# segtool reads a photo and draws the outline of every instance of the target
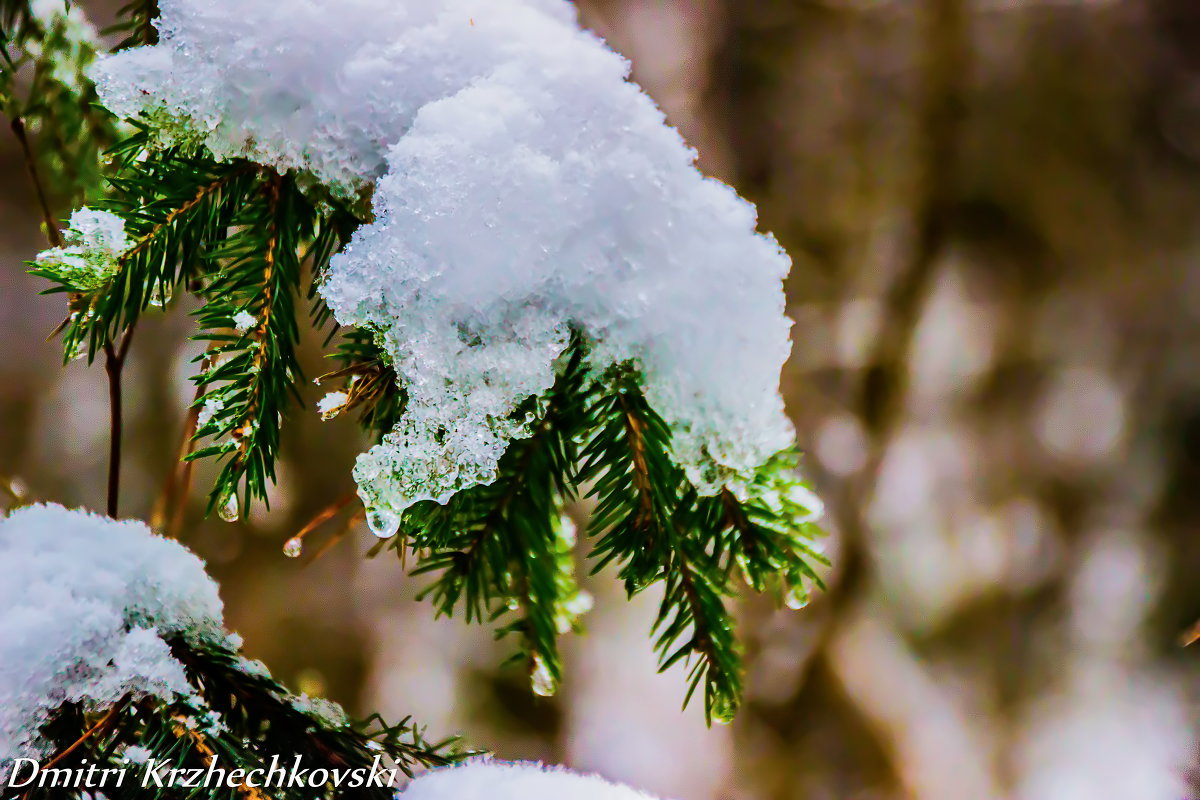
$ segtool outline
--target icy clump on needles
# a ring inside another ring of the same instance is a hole
[[[222,605],[215,585],[206,575],[201,561],[178,543],[155,535],[140,521],[120,521],[56,505],[40,505],[18,509],[0,520],[0,781],[15,758],[47,756],[49,744],[39,733],[52,711],[65,703],[80,703],[86,709],[102,709],[129,695],[133,699],[150,696],[168,700],[192,695],[182,665],[172,656],[166,640],[177,636],[189,641],[228,642],[222,627]]]
[[[334,259],[323,294],[340,322],[371,329],[392,359],[409,400],[399,426],[360,459],[354,473],[368,507],[392,514],[424,498],[443,502],[460,489],[491,480],[510,440],[528,434],[531,420],[513,417],[520,402],[549,388],[573,327],[598,343],[588,357],[595,371],[630,360],[640,367],[648,400],[673,429],[675,453],[701,492],[737,487],[770,456],[793,443],[777,384],[789,345],[782,284],[791,262],[773,239],[756,233],[756,210],[725,184],[704,177],[694,166],[695,156],[648,96],[628,80],[628,63],[577,24],[571,4],[557,0],[290,0],[163,0],[160,45],[107,58],[98,78],[104,102],[124,116],[144,113],[178,137],[199,138],[217,153],[310,172],[336,189],[375,184],[373,221]]]

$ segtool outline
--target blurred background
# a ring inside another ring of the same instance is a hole
[[[595,578],[586,635],[567,640],[568,674],[558,697],[534,698],[519,670],[505,671],[489,630],[442,618],[411,599],[419,585],[392,557],[362,558],[374,539],[360,526],[313,564],[282,557],[280,546],[318,512],[351,490],[350,464],[364,446],[351,419],[322,423],[313,412],[292,423],[272,507],[233,524],[200,518],[209,475],[200,470],[183,538],[221,582],[231,628],[289,685],[393,718],[413,713],[434,735],[456,732],[504,757],[560,761],[681,800],[1165,800],[1199,795],[1195,738],[1200,724],[1200,646],[1181,646],[1200,613],[1200,119],[1200,4],[1190,0],[588,0],[579,4],[583,21],[631,59],[635,76],[697,149],[702,167],[759,204],[762,229],[775,232],[796,262],[787,288],[795,349],[782,381],[811,478],[828,505],[832,588],[799,613],[750,599],[739,609],[749,666],[747,706],[733,726],[706,729],[698,706],[681,713],[683,675],[656,675],[648,634],[656,598],[626,603],[611,575]],[[63,295],[42,296],[22,264],[43,247],[38,210],[15,140],[2,132],[0,155],[0,473],[18,477],[36,497],[103,507],[108,404],[103,366],[74,362],[62,369],[59,343],[44,341],[65,314]],[[175,455],[199,345],[189,342],[185,313],[140,325],[126,376],[127,406],[123,514],[147,517]],[[325,372],[318,341],[303,356],[309,376]],[[111,19],[115,4],[86,3],[100,27]]]

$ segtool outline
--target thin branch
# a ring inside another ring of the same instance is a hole
[[[646,458],[642,422],[636,415],[623,395],[620,395],[619,402],[624,412],[626,435],[630,451],[633,469],[633,482],[639,497],[639,509],[635,524],[640,530],[654,518],[652,482]]]
[[[108,379],[110,410],[110,443],[106,507],[108,516],[117,518],[119,506],[121,458],[121,443],[123,431],[122,392],[122,377],[123,369],[133,337],[134,327],[130,326],[124,333],[118,345],[114,347],[111,340],[105,341],[103,347],[105,355],[105,368]]]
[[[1186,647],[1200,641],[1200,620],[1187,631],[1180,636],[1180,645]]]
[[[200,754],[201,759],[206,767],[212,767],[218,755],[201,732],[187,727],[183,718],[177,716],[176,721],[177,725],[173,727],[173,732],[177,738],[191,740],[194,747]],[[240,782],[233,785],[234,790],[248,800],[268,800],[268,798],[255,787],[247,783]]]
[[[304,538],[333,517],[354,499],[356,494],[352,491],[346,493],[322,509],[310,519],[296,535],[288,541],[292,542],[302,542]]]
[[[178,448],[176,461],[172,464],[163,487],[156,501],[151,517],[151,527],[171,538],[179,537],[190,491],[194,462],[188,458],[195,446],[195,434],[198,429],[200,409],[197,405],[204,393],[204,384],[198,383],[195,390],[192,404],[188,407]],[[219,346],[213,343],[200,364],[200,373],[206,371],[211,363],[213,351]]]
[[[838,506],[838,524],[844,542],[838,579],[827,595],[828,621],[812,651],[825,658],[836,676],[839,667],[833,662],[832,647],[871,580],[872,565],[865,541],[869,525],[865,512],[875,493],[884,459],[903,424],[909,393],[909,361],[914,337],[943,256],[952,238],[951,219],[957,186],[959,154],[970,68],[969,13],[964,0],[926,0],[922,9],[922,95],[916,118],[919,179],[911,220],[916,237],[884,299],[884,319],[868,361],[870,365],[858,390],[858,412],[869,438],[868,460]]]
[[[266,343],[275,309],[274,304],[276,300],[275,283],[278,264],[277,249],[280,237],[279,205],[281,201],[282,177],[275,173],[264,187],[269,209],[271,230],[264,251],[264,264],[262,273],[263,297],[261,308],[262,317],[252,334],[260,344],[252,359],[251,371],[257,376],[250,390],[250,395],[241,424],[231,433],[238,441],[238,464],[245,463],[251,442],[250,437],[245,435],[258,414],[264,388],[264,366],[270,350]]]
[[[128,704],[129,699],[128,695],[112,707],[101,720],[86,731],[74,742],[51,759],[42,769],[51,769],[61,762],[88,740],[109,727]]]
[[[38,170],[35,156],[28,138],[24,123],[20,117],[16,117],[11,122],[10,126],[20,145],[28,174],[41,210],[48,240],[52,247],[62,247],[63,241],[57,221],[52,211]]]
[[[324,556],[353,529],[360,523],[364,521],[366,516],[366,508],[361,506],[350,514],[344,523],[313,555],[303,566],[307,568],[319,560]],[[403,549],[400,556],[402,567],[404,566],[405,551]]]

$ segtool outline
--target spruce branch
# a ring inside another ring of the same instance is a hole
[[[122,217],[132,243],[119,257],[116,269],[92,286],[72,284],[71,276],[36,262],[30,272],[58,284],[46,292],[68,292],[70,297],[70,315],[62,327],[65,359],[86,356],[90,362],[106,343],[116,340],[151,305],[166,306],[180,283],[200,279],[212,249],[226,238],[239,202],[256,188],[260,168],[243,162],[220,163],[178,148],[145,156],[146,136],[144,131],[125,140],[113,153],[122,163],[120,174],[112,179],[116,194],[100,205]]]
[[[197,430],[197,436],[229,437],[189,454],[188,459],[216,456],[226,462],[210,497],[209,510],[219,502],[226,517],[237,517],[239,494],[247,505],[254,496],[265,500],[267,483],[273,480],[282,419],[302,373],[294,351],[300,335],[294,314],[301,283],[300,249],[312,226],[315,213],[289,176],[272,175],[263,182],[257,195],[236,213],[232,221],[236,231],[210,257],[221,266],[202,293],[207,303],[196,313],[204,333],[197,337],[211,341],[218,362],[195,379],[205,390],[202,403],[211,412]]]
[[[350,411],[358,411],[358,424],[376,440],[394,428],[405,407],[407,396],[398,383],[388,358],[369,331],[353,328],[345,331],[335,351],[330,356],[341,364],[340,368],[314,379],[318,386],[339,381],[346,398],[341,405],[324,413],[326,419]]]
[[[457,493],[445,506],[427,500],[405,513],[395,548],[402,553],[406,547],[424,555],[412,575],[437,574],[437,578],[418,597],[431,599],[439,615],[451,615],[461,603],[467,622],[495,621],[515,610],[519,617],[498,629],[497,637],[519,634],[522,644],[515,658],[524,660],[537,693],[552,694],[562,676],[556,636],[573,628],[579,590],[575,582],[571,554],[574,536],[563,518],[564,504],[574,495],[577,442],[586,420],[582,404],[587,376],[583,364],[583,341],[577,337],[568,349],[558,380],[544,399],[531,398],[516,414],[536,413],[537,419],[528,437],[514,441],[501,460],[496,481]]]
[[[708,720],[728,721],[738,704],[741,691],[741,658],[733,633],[733,621],[723,602],[729,591],[728,580],[714,552],[715,543],[696,530],[698,498],[670,457],[670,431],[644,398],[630,369],[610,375],[610,390],[602,394],[590,410],[598,429],[585,451],[581,478],[594,482],[591,494],[599,498],[590,529],[598,538],[591,555],[597,559],[593,572],[615,561],[621,565],[618,574],[631,596],[662,580],[665,591],[654,626],[661,671],[694,656],[685,705],[702,681],[705,687],[705,709]]]
[[[81,769],[85,761],[99,768],[127,768],[126,753],[129,746],[143,747],[155,764],[183,768],[219,768],[227,771],[261,769],[275,757],[282,764],[292,764],[297,757],[306,769],[369,769],[378,757],[410,777],[417,768],[449,765],[471,754],[459,751],[456,738],[432,743],[409,718],[390,725],[377,715],[360,722],[345,721],[306,697],[294,695],[253,662],[249,662],[216,642],[176,638],[169,643],[173,656],[183,665],[194,694],[171,701],[147,697],[135,701],[130,695],[92,713],[75,703],[66,703],[52,713],[42,732],[55,746],[55,753],[43,768]],[[180,800],[184,798],[301,800],[345,798],[390,799],[394,790],[384,787],[284,786],[262,791],[243,782],[239,787],[230,774],[231,784],[191,788],[138,780],[123,782],[119,788],[108,784],[101,791],[111,800]],[[35,785],[25,789],[0,789],[2,800],[79,800],[91,796],[86,788]]]

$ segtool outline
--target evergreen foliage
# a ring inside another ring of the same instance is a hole
[[[468,621],[498,623],[497,635],[518,638],[517,653],[539,694],[551,694],[563,675],[556,637],[575,628],[587,602],[574,577],[574,531],[567,508],[581,499],[596,503],[587,529],[593,573],[612,563],[631,596],[661,583],[664,593],[654,633],[662,670],[682,661],[690,664],[688,699],[702,687],[707,718],[728,722],[741,696],[741,660],[728,603],[742,582],[796,607],[806,602],[808,587],[822,585],[814,565],[827,563],[814,547],[816,502],[795,473],[795,456],[783,453],[756,477],[747,496],[699,494],[673,456],[671,432],[640,390],[635,363],[594,375],[583,366],[588,336],[576,331],[549,393],[528,399],[516,414],[533,421],[529,437],[515,439],[501,460],[496,481],[461,491],[443,505],[424,500],[394,520],[377,512],[367,521],[401,558],[415,557],[414,573],[431,581],[422,593],[441,615],[461,611]],[[366,197],[340,199],[303,173],[284,173],[241,159],[219,161],[195,142],[156,148],[151,120],[142,120],[101,159],[95,149],[112,143],[115,123],[92,105],[94,90],[85,79],[57,89],[69,96],[49,109],[16,103],[12,90],[17,54],[4,74],[5,109],[14,120],[44,113],[48,124],[63,124],[59,106],[77,109],[65,129],[77,148],[46,171],[54,186],[83,186],[69,197],[121,216],[131,243],[110,275],[86,287],[53,265],[33,264],[33,270],[69,296],[69,316],[62,328],[65,356],[93,358],[133,328],[141,315],[189,293],[198,300],[196,337],[210,346],[198,360],[196,449],[188,459],[216,458],[222,465],[207,504],[230,520],[255,498],[264,499],[275,470],[284,424],[304,396],[296,349],[303,327],[325,329],[337,368],[317,381],[341,388],[346,400],[329,414],[354,411],[362,428],[375,439],[392,428],[405,405],[405,393],[372,330],[337,330],[315,290],[330,260],[365,217]],[[212,702],[236,713],[237,730],[220,734],[209,744],[233,755],[247,745],[265,751],[299,747],[333,760],[362,758],[365,741],[359,734],[308,733],[285,722],[275,686],[256,683],[225,668],[219,654],[196,653],[193,674]],[[132,708],[86,748],[95,757],[112,758],[117,741],[135,729],[195,761],[204,754],[196,742],[175,735],[174,708],[134,717]],[[2,15],[8,44],[38,40],[48,64],[64,57],[65,40],[39,28],[23,4],[6,0]],[[135,1],[122,10],[121,47],[152,40],[154,4]],[[402,762],[438,759],[414,738],[408,751],[388,745]],[[57,723],[64,743],[88,721],[66,710]],[[103,169],[109,177],[103,192],[92,184]]]
[[[128,769],[138,762],[130,748],[141,748],[144,758],[170,767],[162,773],[162,786],[143,775],[149,764],[131,770],[119,788],[107,783],[101,792],[111,800],[175,800],[188,797],[255,798],[392,798],[393,789],[323,785],[258,789],[244,783],[190,788],[169,782],[168,770],[257,770],[276,761],[287,769],[299,757],[307,776],[318,770],[369,770],[379,756],[379,767],[412,776],[414,769],[450,764],[468,755],[457,751],[454,739],[432,743],[408,720],[389,725],[377,716],[353,726],[306,698],[293,695],[257,666],[218,646],[177,640],[171,643],[172,655],[182,663],[196,694],[169,704],[126,697],[108,709],[91,712],[72,702],[60,707],[42,731],[55,746],[56,757],[40,766],[45,770]],[[55,779],[55,783],[38,781],[27,787],[0,789],[1,800],[54,800],[94,796],[88,790],[72,785],[69,789]]]

